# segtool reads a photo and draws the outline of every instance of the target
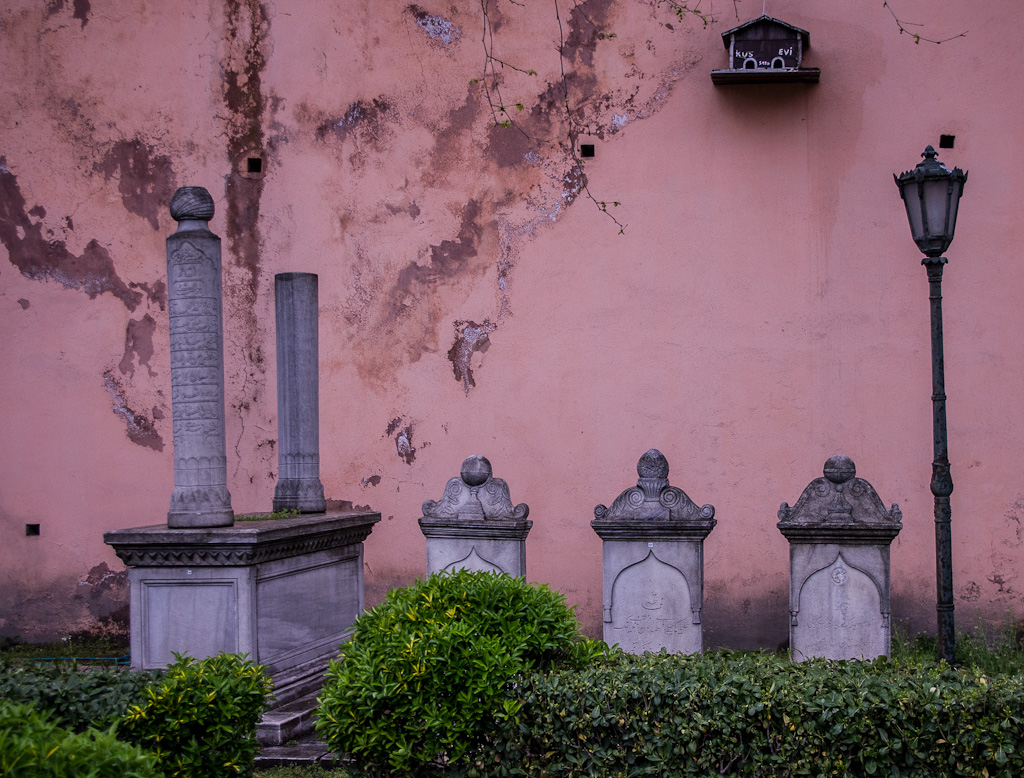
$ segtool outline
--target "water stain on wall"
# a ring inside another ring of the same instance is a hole
[[[91,4],[90,0],[72,0],[73,13],[72,18],[81,21],[81,28],[84,28],[88,24],[91,8]],[[47,7],[47,16],[52,17],[63,11],[67,4],[67,0],[49,0]]]
[[[156,330],[156,322],[148,313],[141,319],[137,320],[133,319],[129,320],[126,330],[124,354],[118,366],[122,375],[134,375],[136,362],[140,368],[146,366],[150,378],[156,375],[150,366],[150,360],[154,354],[153,337]]]
[[[128,569],[112,571],[104,561],[89,570],[85,577],[78,580],[76,588],[75,598],[83,600],[90,614],[102,625],[106,627],[105,632],[126,632],[128,628],[129,602],[128,579]]]
[[[382,151],[384,142],[389,135],[386,125],[393,117],[394,107],[382,96],[369,101],[359,100],[351,104],[341,117],[328,117],[320,121],[315,131],[315,137],[320,142],[332,136],[342,142],[350,138],[370,144],[376,151]]]
[[[101,172],[108,181],[116,175],[118,179],[118,187],[124,207],[129,211],[147,220],[155,231],[159,228],[159,213],[169,202],[176,188],[175,177],[170,157],[156,153],[153,146],[145,144],[139,139],[118,141],[104,156],[103,160],[95,165],[96,172]]]
[[[473,352],[486,352],[490,345],[489,335],[498,327],[486,319],[481,325],[471,321],[454,321],[455,339],[447,357],[452,362],[455,379],[463,384],[465,393],[468,397],[470,388],[476,386],[471,364]]]
[[[164,444],[161,436],[155,427],[154,422],[141,413],[134,410],[128,405],[123,384],[117,378],[111,369],[106,369],[103,374],[104,387],[111,398],[113,412],[124,421],[128,437],[133,443],[159,451],[163,450]]]
[[[64,242],[44,235],[42,217],[46,210],[37,205],[29,209],[18,184],[17,177],[6,168],[6,158],[0,156],[0,241],[7,249],[11,263],[27,278],[34,280],[52,279],[68,289],[82,290],[92,299],[103,293],[109,293],[121,301],[129,311],[134,311],[142,301],[143,294],[130,288],[117,274],[109,251],[94,239],[89,242],[79,256],[69,251]]]

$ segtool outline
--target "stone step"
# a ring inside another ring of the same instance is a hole
[[[288,766],[300,766],[318,764],[326,768],[336,767],[342,763],[314,734],[308,734],[286,745],[267,745],[262,747],[255,760],[255,767],[262,768]]]
[[[278,746],[307,734],[312,733],[319,689],[267,711],[257,727],[257,738],[260,743],[269,746]]]

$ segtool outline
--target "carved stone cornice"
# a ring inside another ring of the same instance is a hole
[[[525,540],[534,522],[526,519],[469,519],[457,517],[429,517],[425,516],[419,519],[420,528],[426,538],[457,538],[500,539]]]
[[[129,567],[186,567],[249,566],[281,559],[359,544],[369,535],[374,524],[380,521],[381,515],[375,512],[343,511],[256,522],[243,522],[229,527],[207,528],[168,528],[165,524],[104,532],[104,541],[113,547],[118,557]]]
[[[778,512],[778,529],[792,543],[889,544],[902,530],[902,514],[897,503],[887,510],[870,482],[855,477],[856,471],[853,461],[845,455],[834,455],[824,465],[824,477],[813,480],[804,490],[796,504],[792,508],[784,501]]]
[[[591,526],[602,539],[637,540],[655,538],[669,540],[703,540],[716,525],[714,507],[710,505],[698,506],[679,488],[670,486],[668,479],[669,467],[667,460],[659,450],[651,449],[640,458],[637,465],[638,478],[637,485],[622,492],[608,508],[603,504],[595,507]]]

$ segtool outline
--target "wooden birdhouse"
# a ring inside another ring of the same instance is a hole
[[[757,83],[801,82],[814,83],[819,82],[820,68],[802,68],[803,53],[809,48],[809,32],[777,19],[765,15],[722,33],[723,41],[729,53],[729,68],[710,72],[715,85]]]

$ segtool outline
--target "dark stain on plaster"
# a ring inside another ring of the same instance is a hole
[[[562,56],[571,62],[578,57],[581,63],[587,67],[592,67],[594,52],[603,32],[603,26],[607,19],[613,0],[587,0],[575,5],[570,13],[568,24],[569,33],[564,40],[561,51]]]
[[[162,438],[156,429],[153,421],[130,407],[127,402],[123,385],[114,374],[112,370],[104,370],[103,377],[104,386],[112,399],[112,411],[125,422],[128,437],[133,443],[162,452],[164,445]]]
[[[153,337],[156,330],[156,321],[148,313],[140,320],[129,320],[126,330],[124,354],[118,366],[122,375],[134,374],[136,361],[140,368],[145,365],[150,377],[156,375],[150,367],[150,360],[154,354]]]
[[[166,310],[167,306],[167,292],[166,283],[162,280],[158,280],[152,284],[131,282],[128,286],[132,289],[137,289],[141,290],[152,304],[158,305],[161,311]]]
[[[459,27],[455,26],[451,20],[439,15],[432,15],[417,5],[409,5],[406,10],[415,20],[417,25],[434,41],[444,46],[457,42],[461,36],[461,31]]]
[[[17,300],[17,302],[23,310],[27,310],[30,306],[30,302],[27,299],[21,298]]]
[[[101,172],[108,181],[116,175],[123,205],[130,212],[146,219],[155,230],[159,229],[158,214],[169,202],[176,188],[175,177],[170,157],[156,153],[153,146],[144,144],[140,139],[118,141],[104,156],[103,160],[95,166],[96,172]]]
[[[361,482],[364,488],[371,486],[376,487],[381,483],[382,479],[381,475],[374,475],[367,478],[362,478]]]
[[[403,419],[400,417],[396,417],[389,423],[386,429],[385,437],[390,437],[401,424]]]
[[[18,184],[17,177],[6,168],[6,158],[0,156],[0,241],[7,249],[11,263],[27,278],[34,280],[52,279],[68,289],[76,289],[85,292],[92,299],[103,293],[109,293],[121,301],[129,311],[134,311],[144,298],[141,292],[131,290],[117,274],[109,251],[94,239],[85,246],[81,255],[71,254],[64,242],[44,236],[41,215],[46,212],[40,205],[29,209]]]
[[[225,38],[228,55],[223,65],[223,98],[228,111],[227,130],[230,170],[226,178],[226,231],[235,264],[245,269],[249,275],[246,292],[248,303],[255,304],[260,266],[261,240],[259,229],[260,208],[265,177],[244,177],[240,171],[250,157],[261,157],[264,171],[267,167],[263,117],[267,102],[262,90],[262,77],[267,61],[270,22],[266,6],[256,0],[225,0]]]
[[[85,577],[77,581],[75,597],[84,600],[89,613],[101,623],[122,626],[126,629],[128,625],[128,569],[112,571],[106,563],[102,562],[89,570]]]
[[[455,379],[464,385],[464,393],[468,396],[470,388],[476,386],[471,364],[472,356],[475,352],[486,352],[490,345],[489,334],[496,330],[497,326],[486,319],[481,325],[471,321],[454,321],[455,339],[451,348],[448,352],[448,359],[452,362]]]
[[[430,247],[431,260],[428,265],[422,266],[412,262],[400,271],[394,285],[388,294],[388,311],[392,317],[401,316],[405,309],[407,296],[417,297],[421,290],[429,287],[439,280],[456,276],[462,272],[477,255],[483,229],[478,220],[481,213],[480,201],[470,200],[463,208],[460,230],[456,238]]]
[[[91,4],[90,0],[73,0],[73,18],[81,21],[81,27],[84,28],[89,20],[89,14],[91,10]],[[67,4],[67,0],[50,0],[47,6],[47,10],[48,16],[52,17],[63,10]]]
[[[513,127],[502,127],[498,125],[492,125],[488,132],[488,145],[485,157],[491,159],[501,168],[506,168],[526,164],[527,154],[534,149],[534,144],[525,132]]]
[[[356,505],[351,501],[326,498],[326,512],[341,511],[350,511],[371,512],[374,510],[368,505]]]
[[[565,174],[563,178],[563,188],[562,197],[566,205],[572,204],[587,185],[587,179],[582,167],[579,165],[574,165]]]

